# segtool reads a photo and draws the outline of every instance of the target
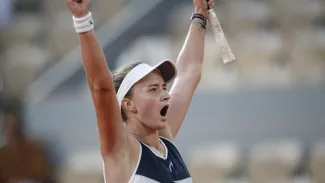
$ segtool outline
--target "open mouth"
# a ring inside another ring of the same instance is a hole
[[[167,112],[169,107],[169,105],[167,105],[163,107],[160,112],[161,116],[166,117],[167,116]]]

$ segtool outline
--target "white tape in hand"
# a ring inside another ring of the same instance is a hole
[[[216,41],[220,48],[221,53],[223,60],[224,63],[227,63],[235,60],[235,57],[230,47],[222,29],[219,21],[214,10],[213,9],[209,9],[209,14],[208,18],[210,25],[210,27]]]

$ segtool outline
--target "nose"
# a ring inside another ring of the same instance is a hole
[[[161,97],[161,101],[169,101],[170,97],[171,98],[170,94],[166,91],[164,91]]]

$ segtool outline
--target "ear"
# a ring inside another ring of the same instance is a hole
[[[137,111],[133,102],[131,102],[133,101],[127,98],[126,98],[122,99],[122,100],[121,104],[124,110],[127,111],[134,113],[138,112]]]

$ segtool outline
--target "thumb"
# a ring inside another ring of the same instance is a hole
[[[210,5],[209,4],[209,0],[204,0],[206,1],[206,5],[208,10],[211,9]]]
[[[73,6],[74,1],[72,0],[66,0],[66,4],[71,7],[72,6]]]
[[[80,4],[84,1],[81,0],[72,0],[72,1]]]
[[[83,3],[83,0],[67,0],[68,4],[73,7],[75,7]]]

